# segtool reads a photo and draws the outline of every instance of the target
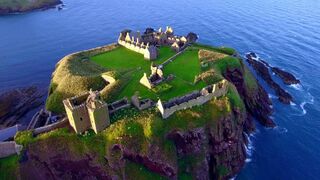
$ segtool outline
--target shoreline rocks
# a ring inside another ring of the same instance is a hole
[[[41,92],[36,86],[32,86],[30,87],[20,88],[7,91],[1,94],[0,95],[0,129],[12,126],[18,123],[22,117],[30,111],[44,104],[44,100],[42,98],[45,94],[45,92]]]
[[[292,74],[277,67],[274,67],[270,65],[265,61],[259,58],[258,57],[255,53],[251,52],[249,53],[246,54],[247,59],[248,57],[254,59],[258,59],[269,68],[270,68],[272,72],[273,72],[287,85],[297,84],[300,83],[300,80],[299,80]]]
[[[272,78],[269,72],[268,64],[264,61],[263,62],[261,61],[255,60],[257,56],[255,55],[253,56],[252,54],[254,53],[249,53],[246,55],[247,61],[253,68],[254,68],[258,75],[262,77],[269,86],[275,90],[276,94],[278,97],[279,101],[285,104],[290,104],[293,98],[289,93],[280,87],[280,85],[275,82]]]
[[[279,68],[275,67],[273,67],[271,68],[272,72],[273,72],[282,79],[285,84],[290,85],[295,84],[299,84],[300,82],[300,80],[296,79],[291,73],[284,71]]]

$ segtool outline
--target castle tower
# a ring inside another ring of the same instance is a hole
[[[107,103],[103,102],[102,99],[101,99],[98,91],[94,92],[90,91],[90,94],[87,99],[86,104],[90,121],[91,127],[95,132],[96,133],[97,133],[105,129],[110,124],[110,120],[109,115]]]
[[[67,99],[63,101],[64,106],[67,114],[68,120],[69,118],[69,123],[76,133],[82,133],[86,131],[91,126],[90,124],[89,117],[87,109],[85,105],[85,102],[89,94],[90,93],[84,93],[84,94]]]
[[[97,133],[103,130],[110,124],[110,120],[109,115],[107,103],[103,102],[100,96],[98,91],[92,92],[90,89],[90,92],[85,93],[81,95],[70,98],[63,101],[69,122],[69,123],[76,133],[82,133],[86,131],[91,128]]]

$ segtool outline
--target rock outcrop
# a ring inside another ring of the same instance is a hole
[[[285,84],[289,85],[293,84],[297,84],[300,83],[300,80],[297,79],[290,73],[280,69],[280,68],[275,67],[271,67],[272,71],[273,72],[282,79]]]
[[[44,102],[41,98],[44,96],[44,92],[41,92],[37,87],[33,86],[29,87],[17,89],[16,89],[5,92],[4,93],[0,95],[0,129],[3,128],[12,126],[18,123],[21,118],[22,117],[31,110],[40,106],[44,104]]]
[[[290,104],[293,98],[292,97],[288,92],[281,88],[279,84],[278,84],[272,79],[267,66],[265,63],[254,59],[250,54],[247,54],[247,62],[256,70],[257,74],[261,76],[266,82],[269,86],[275,90],[276,94],[278,97],[279,101],[286,104]]]
[[[254,117],[263,125],[267,127],[274,127],[275,123],[270,119],[270,116],[272,112],[273,111],[271,107],[272,103],[268,96],[267,92],[266,92],[260,84],[256,80],[257,86],[257,90],[253,91],[251,91],[246,87],[244,79],[245,68],[243,63],[241,63],[242,67],[241,69],[230,69],[229,67],[224,75],[226,79],[227,79],[231,82],[236,86],[237,90],[245,104],[247,110],[249,114],[248,115],[244,125],[244,130],[247,132],[251,132],[255,129],[252,116],[253,117]]]
[[[300,80],[299,80],[292,74],[277,67],[274,67],[270,65],[270,64],[263,60],[259,58],[259,60],[269,68],[278,76],[280,77],[285,84],[289,85],[293,84],[297,84],[300,83]],[[257,59],[258,57],[255,53],[251,52],[246,55],[248,59],[249,58]]]

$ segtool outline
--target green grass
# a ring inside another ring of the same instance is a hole
[[[205,82],[200,82],[196,84],[193,83],[196,75],[200,73],[200,68],[197,50],[191,51],[187,51],[181,55],[180,55],[172,62],[165,66],[164,71],[165,75],[173,74],[177,77],[175,79],[167,83],[169,85],[173,87],[168,91],[161,91],[157,92],[150,90],[144,86],[139,82],[144,72],[150,75],[150,68],[151,62],[154,62],[156,64],[160,64],[166,60],[174,54],[170,47],[165,46],[160,48],[160,52],[159,56],[155,61],[149,61],[144,59],[143,55],[127,49],[124,47],[120,47],[113,50],[109,52],[101,54],[91,57],[91,60],[99,65],[108,69],[119,71],[129,71],[122,76],[129,78],[128,83],[124,85],[122,89],[118,93],[115,97],[115,99],[119,99],[123,97],[130,97],[139,91],[139,95],[143,98],[150,98],[154,100],[157,100],[159,96],[162,100],[167,100],[174,97],[183,95],[190,92],[194,90],[200,89],[205,86]]]
[[[200,62],[198,56],[198,50],[186,50],[183,54],[179,55],[175,60],[164,67],[164,74],[166,75],[173,74],[178,77],[188,82],[194,82],[195,76],[199,74],[201,69],[200,68]]]
[[[18,175],[18,166],[19,156],[17,155],[13,155],[5,158],[0,158],[0,179],[2,180],[6,180],[17,179]]]
[[[232,55],[236,53],[236,50],[232,48],[226,47],[216,47],[208,45],[205,45],[196,43],[194,44],[193,45],[194,48],[198,48],[202,49],[211,50],[216,52],[223,53],[228,55]]]
[[[245,106],[244,103],[240,97],[240,95],[239,95],[237,90],[235,86],[231,85],[230,84],[227,94],[227,98],[228,96],[229,100],[233,106],[234,107],[240,108],[241,111],[245,110]]]
[[[242,69],[241,68],[241,64],[239,59],[229,56],[227,57],[226,57],[222,59],[217,60],[214,62],[208,63],[210,64],[210,68],[214,68],[217,72],[223,73],[222,74],[226,72],[227,68],[233,69],[238,68]]]

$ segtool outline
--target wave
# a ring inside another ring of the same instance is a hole
[[[292,106],[296,106],[296,104],[294,102],[290,101],[290,105]]]
[[[280,134],[284,134],[288,132],[288,129],[287,128],[277,126],[276,128],[275,126],[274,130],[276,130],[276,132]]]
[[[276,99],[277,97],[276,96],[272,94],[268,94],[268,97],[271,99]]]
[[[252,159],[251,158],[254,150],[253,141],[252,143],[252,138],[256,137],[254,135],[254,133],[250,133],[252,134],[247,135],[249,134],[245,134],[246,137],[248,141],[248,143],[245,147],[246,152],[247,156],[246,160],[245,158],[245,163],[248,163],[252,161]]]
[[[302,115],[308,114],[307,113],[307,112],[304,107],[305,106],[307,102],[303,101],[305,102],[303,102],[300,104],[300,108],[301,108],[303,112]]]
[[[289,87],[294,88],[294,89],[299,91],[303,91],[303,88],[301,84],[292,84],[290,85],[289,86]]]

